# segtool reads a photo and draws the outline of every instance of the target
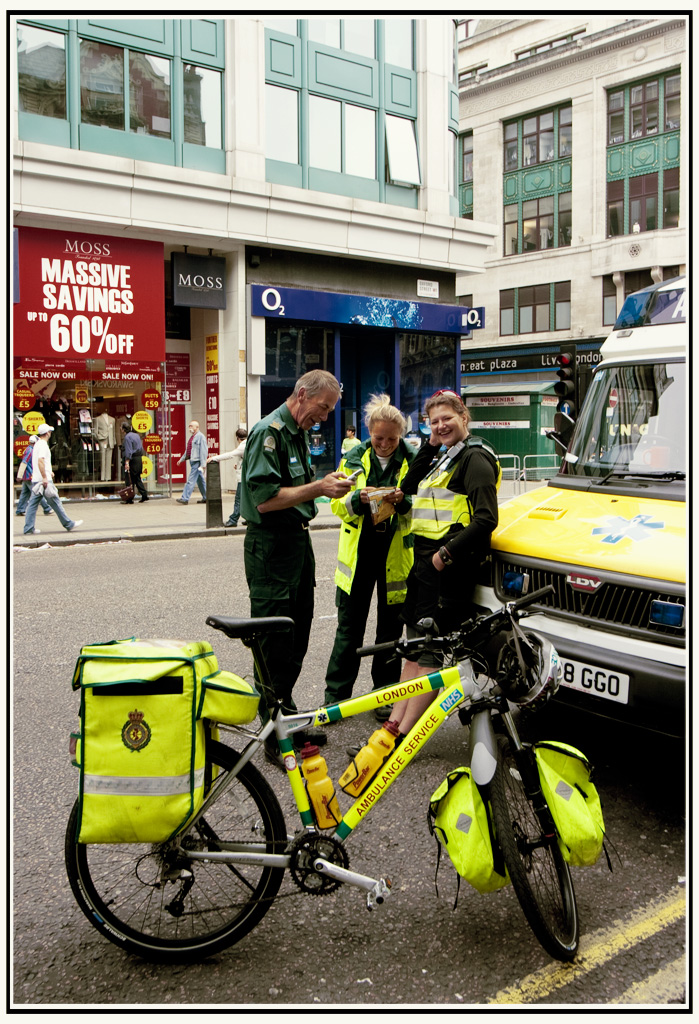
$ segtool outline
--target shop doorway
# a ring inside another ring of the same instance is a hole
[[[387,393],[395,405],[397,399],[396,362],[396,336],[394,331],[358,327],[340,329],[340,371],[338,376],[343,388],[341,407],[340,437],[344,438],[347,427],[354,425],[358,439],[363,440],[369,438],[364,422],[363,408],[371,394]]]

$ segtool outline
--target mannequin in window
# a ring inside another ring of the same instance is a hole
[[[116,420],[105,411],[95,418],[94,427],[94,438],[99,444],[101,459],[101,481],[112,480],[112,454],[116,441]]]

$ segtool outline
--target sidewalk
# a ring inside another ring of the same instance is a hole
[[[13,515],[13,547],[37,548],[44,545],[61,546],[90,543],[126,541],[137,541],[244,534],[245,528],[240,521],[237,528],[206,528],[206,507],[193,497],[187,507],[177,503],[174,497],[151,497],[145,509],[137,500],[131,505],[122,504],[118,499],[110,499],[87,501],[68,500],[63,501],[67,514],[75,521],[82,519],[84,523],[69,532],[62,527],[55,514],[47,516],[38,508],[35,526],[42,532],[32,535],[23,536],[24,516]],[[311,525],[312,529],[339,528],[340,521],[331,511],[329,502],[320,501],[317,505],[318,513]],[[234,495],[223,496],[223,521],[233,512]]]

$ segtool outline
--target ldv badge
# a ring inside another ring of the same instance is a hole
[[[128,715],[129,720],[125,724],[122,729],[122,740],[125,746],[131,750],[138,752],[149,744],[151,737],[151,730],[144,718],[143,712],[135,710]]]

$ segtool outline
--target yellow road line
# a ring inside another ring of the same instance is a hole
[[[685,998],[686,984],[687,980],[686,971],[686,960],[684,955],[642,982],[635,983],[620,996],[609,1001],[611,1005],[618,1004],[627,1004],[668,1005],[671,1000],[678,1001]]]
[[[610,960],[619,953],[646,939],[683,917],[686,911],[686,894],[684,889],[676,887],[668,895],[652,901],[622,920],[617,920],[608,928],[600,929],[588,936],[582,936],[576,960],[571,964],[552,963],[523,979],[517,984],[501,991],[487,1002],[494,1004],[520,1004],[536,1002],[556,990],[581,977]]]

